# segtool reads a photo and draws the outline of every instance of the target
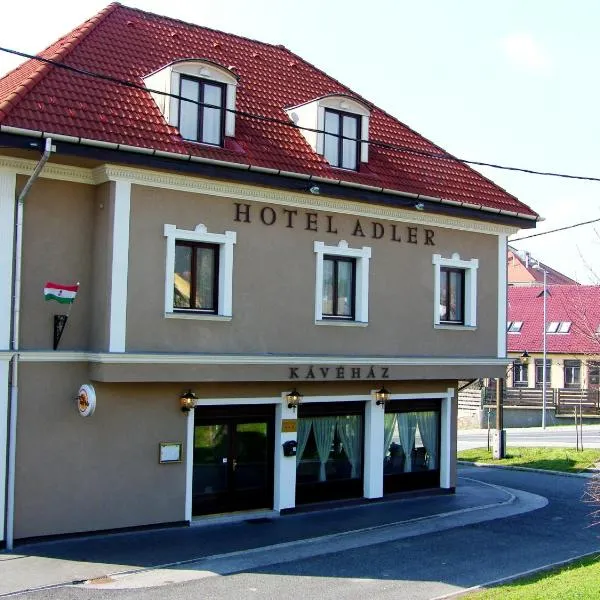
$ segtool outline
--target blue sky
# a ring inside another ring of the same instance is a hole
[[[595,0],[560,1],[512,0],[489,2],[478,0],[373,0],[369,2],[308,0],[289,2],[285,0],[169,0],[127,0],[123,4],[272,43],[283,44],[448,151],[460,157],[539,170],[598,176],[600,124],[597,114],[599,88],[596,66],[600,55],[600,3]],[[537,232],[600,217],[600,184],[482,169],[483,173],[545,217]],[[11,2],[3,8],[0,44],[34,54],[108,4],[107,0]],[[600,222],[596,230],[591,225],[514,244],[550,265],[583,282],[590,282],[590,269],[600,277]],[[0,52],[1,75],[21,62]]]

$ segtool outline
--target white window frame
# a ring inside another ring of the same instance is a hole
[[[169,125],[177,128],[179,121],[179,110],[180,100],[177,96],[179,95],[181,74],[212,82],[217,82],[226,85],[226,93],[223,104],[223,110],[225,110],[225,126],[224,137],[235,137],[235,114],[238,79],[234,73],[209,61],[197,60],[187,60],[171,64],[145,77],[144,82],[147,87],[161,92],[165,92],[171,96],[150,92]],[[204,143],[200,141],[196,143]]]
[[[321,325],[364,326],[368,323],[369,275],[369,263],[371,256],[371,247],[350,248],[345,240],[341,240],[337,246],[329,246],[319,241],[314,241],[314,251],[316,255],[315,316],[315,323]],[[352,258],[356,259],[355,280],[355,320],[339,319],[323,319],[323,261],[325,255],[331,256]]]
[[[520,334],[522,329],[523,323],[522,321],[509,321],[507,324],[507,332],[510,334]]]
[[[205,225],[199,224],[192,230],[179,229],[174,225],[165,223],[164,234],[167,239],[166,254],[165,295],[165,317],[180,318],[190,318],[210,320],[230,320],[232,316],[233,265],[233,248],[236,243],[237,234],[233,231],[227,231],[223,234],[209,233]],[[184,241],[205,243],[219,245],[218,301],[218,307],[217,314],[208,314],[189,309],[177,312],[174,308],[174,285],[175,251],[176,241]]]
[[[472,329],[476,328],[477,324],[477,272],[479,265],[478,259],[463,260],[458,253],[453,253],[451,258],[444,258],[439,254],[434,254],[432,258],[432,263],[434,267],[434,328],[459,330]],[[461,269],[464,270],[465,279],[464,282],[464,324],[442,323],[440,317],[440,281],[441,277],[440,273],[442,267]]]

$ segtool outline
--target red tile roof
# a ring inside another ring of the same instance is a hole
[[[600,335],[596,334],[600,325],[600,286],[566,285],[548,286],[546,323],[555,322],[572,322],[569,333],[564,334],[556,333],[546,335],[547,352],[553,353],[600,354]],[[508,352],[543,352],[543,302],[542,287],[508,287],[508,321],[523,321],[521,333],[508,333]]]
[[[356,173],[333,168],[310,148],[300,132],[290,127],[237,114],[235,142],[223,148],[213,148],[183,140],[176,129],[166,122],[149,93],[30,60],[0,79],[0,125],[110,142],[323,177],[468,203],[494,210],[504,210],[535,218],[535,212],[465,164],[370,146],[368,163]],[[283,47],[271,45],[130,8],[114,3],[46,49],[41,56],[79,68],[144,85],[142,78],[174,61],[193,58],[207,59],[233,70],[240,77],[237,95],[237,110],[288,121],[284,108],[298,105],[328,94],[346,94],[365,101],[351,90]],[[373,107],[370,123],[370,139],[426,152],[445,153],[441,149],[377,107]]]
[[[578,282],[535,259],[527,252],[520,253],[515,249],[509,246],[508,253],[508,285],[543,285],[543,271],[545,270],[547,274],[547,285],[577,285]]]

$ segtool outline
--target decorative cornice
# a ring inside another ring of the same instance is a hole
[[[492,357],[408,357],[329,355],[236,355],[219,354],[213,355],[208,354],[110,353],[44,351],[21,351],[18,358],[24,362],[86,362],[104,364],[165,364],[262,366],[283,365],[337,365],[341,364],[348,365],[431,366],[506,366],[511,361]]]
[[[317,197],[307,193],[296,193],[257,186],[253,186],[156,171],[117,166],[107,164],[93,170],[94,181],[99,184],[109,181],[126,180],[133,184],[248,201],[295,207],[322,212],[341,213],[367,218],[402,222],[496,235],[511,234],[518,231],[518,227],[419,212],[400,208],[376,205],[332,198],[321,195]]]
[[[49,179],[67,181],[91,185],[95,184],[92,170],[84,168],[47,162],[39,177]],[[22,175],[31,175],[38,163],[36,161],[25,159],[20,159],[4,156],[0,156],[0,170],[7,170]]]
[[[359,202],[274,189],[213,180],[204,178],[107,164],[93,169],[64,165],[48,162],[39,176],[47,179],[67,181],[91,185],[97,185],[110,181],[126,181],[132,184],[233,199],[238,200],[301,208],[306,210],[344,214],[371,219],[379,219],[495,235],[508,235],[518,232],[518,227],[421,212],[394,207]],[[24,175],[30,175],[38,162],[31,160],[0,156],[0,169],[8,170]]]

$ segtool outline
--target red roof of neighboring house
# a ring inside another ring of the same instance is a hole
[[[569,333],[546,333],[547,352],[556,353],[583,353],[600,354],[600,337],[599,333],[600,319],[600,286],[567,285],[548,286],[546,323],[557,322],[572,322]],[[523,321],[521,333],[507,333],[508,352],[543,352],[543,289],[539,287],[508,287],[508,321]]]
[[[537,216],[535,212],[486,178],[464,164],[370,145],[368,164],[362,164],[359,172],[335,169],[311,149],[299,131],[292,127],[237,114],[235,141],[227,140],[224,148],[215,148],[183,140],[176,129],[168,124],[149,93],[30,60],[0,79],[0,125],[123,144],[133,146],[318,176],[472,204],[496,211],[503,210],[531,217]],[[285,109],[330,94],[345,94],[361,100],[354,92],[285,48],[194,25],[113,3],[41,53],[43,57],[79,68],[144,85],[142,78],[177,60],[198,58],[212,61],[234,71],[239,77],[236,109],[289,122]],[[448,154],[379,108],[372,107],[369,139],[421,151]]]
[[[520,252],[509,246],[508,253],[508,285],[543,285],[543,271],[545,270],[547,274],[547,285],[577,285],[578,282],[535,259],[526,251]]]

